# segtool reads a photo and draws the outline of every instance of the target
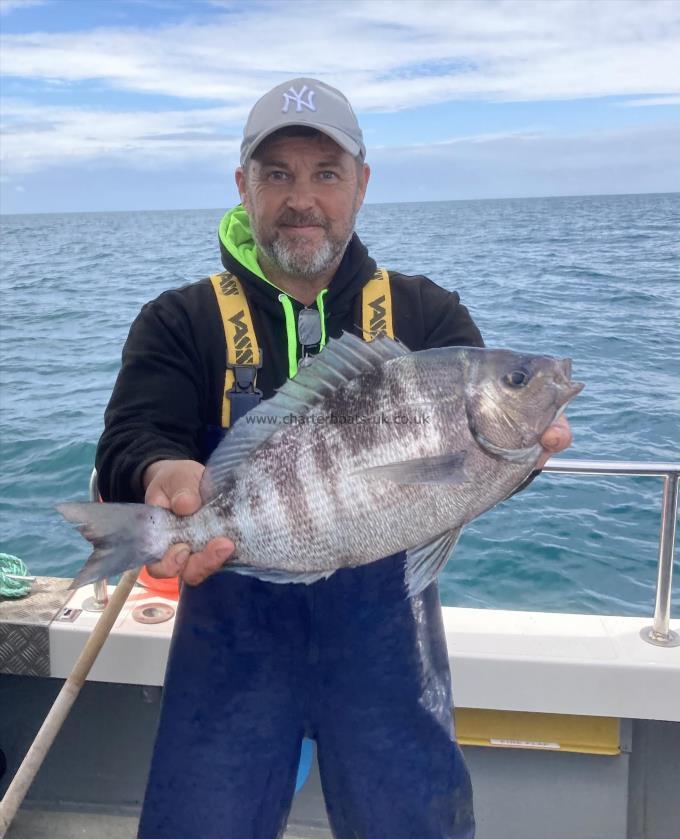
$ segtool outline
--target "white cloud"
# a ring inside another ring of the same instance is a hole
[[[565,134],[547,134],[535,131],[459,138],[446,143],[376,149],[371,158],[372,177],[368,195],[368,201],[405,201],[645,192],[671,192],[680,190],[680,159],[676,151],[680,146],[680,128],[674,124],[593,133]]]
[[[0,0],[0,15],[6,15],[18,10],[30,7],[48,4],[49,0]]]
[[[207,22],[193,20],[152,29],[104,28],[83,32],[13,35],[4,40],[4,72],[9,75],[70,82],[97,78],[118,89],[201,99],[214,99],[232,104],[251,103],[269,85],[289,76],[314,74],[341,85],[359,109],[391,110],[463,97],[515,100],[553,99],[626,94],[634,95],[680,93],[680,16],[675,5],[665,2],[554,0],[543,2],[465,0],[438,2],[323,2],[281,0],[249,6],[227,4],[228,14],[218,14]]]
[[[9,175],[34,171],[47,166],[108,157],[121,160],[132,166],[157,167],[184,160],[215,156],[215,142],[220,143],[220,154],[237,151],[241,138],[224,131],[224,126],[244,118],[246,111],[241,108],[214,108],[155,112],[123,112],[38,105],[10,99],[3,102],[4,136],[1,148],[3,171]]]
[[[659,97],[650,97],[626,101],[618,104],[624,107],[662,106],[673,106],[680,105],[680,96],[661,96]]]
[[[3,171],[14,175],[64,163],[112,158],[132,166],[162,167],[178,161],[214,157],[218,141],[221,154],[235,154],[243,121],[254,101],[271,85],[296,75],[314,75],[341,87],[359,111],[397,111],[450,100],[535,101],[618,95],[632,96],[627,105],[679,102],[680,82],[680,7],[662,0],[645,2],[554,0],[548,2],[475,0],[403,2],[278,0],[250,5],[214,0],[211,18],[189,18],[178,24],[141,28],[102,27],[87,31],[6,35],[3,40],[3,74],[21,79],[24,87],[36,81],[67,91],[86,81],[96,81],[102,101],[99,107],[62,107],[12,98],[3,102]],[[169,95],[177,98],[178,108],[114,111],[107,107],[107,90]]]

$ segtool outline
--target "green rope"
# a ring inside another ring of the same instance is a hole
[[[31,586],[31,580],[21,579],[16,579],[16,577],[28,577],[28,569],[22,560],[15,556],[3,553],[0,553],[0,596],[14,598],[22,597],[29,593]]]

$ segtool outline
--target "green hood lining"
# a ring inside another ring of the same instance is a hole
[[[267,279],[258,263],[257,258],[256,246],[251,231],[249,217],[243,205],[239,204],[223,216],[219,226],[219,238],[223,245],[236,260],[248,270],[274,287],[277,287]]]

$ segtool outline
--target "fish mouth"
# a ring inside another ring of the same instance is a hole
[[[585,383],[574,381],[571,380],[572,367],[572,360],[569,358],[565,358],[558,361],[554,384],[556,399],[556,403],[559,408],[557,417],[563,412],[568,403],[584,389]]]

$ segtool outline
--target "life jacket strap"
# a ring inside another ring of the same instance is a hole
[[[221,424],[223,428],[228,428],[260,402],[263,394],[256,386],[257,369],[262,365],[261,354],[254,329],[249,305],[241,284],[237,277],[228,271],[210,276],[210,280],[216,295],[224,329],[226,350],[226,371],[221,413]]]
[[[394,338],[391,289],[388,271],[383,268],[378,268],[372,277],[364,287],[362,291],[362,337],[369,342],[382,335]]]
[[[241,283],[236,276],[227,271],[210,276],[210,280],[216,296],[223,324],[226,348],[226,370],[221,415],[222,429],[227,429],[261,401],[262,393],[256,386],[257,371],[262,365],[261,353],[254,330],[249,304]],[[383,334],[394,339],[391,291],[388,270],[379,267],[373,276],[362,289],[362,337],[368,342]]]

